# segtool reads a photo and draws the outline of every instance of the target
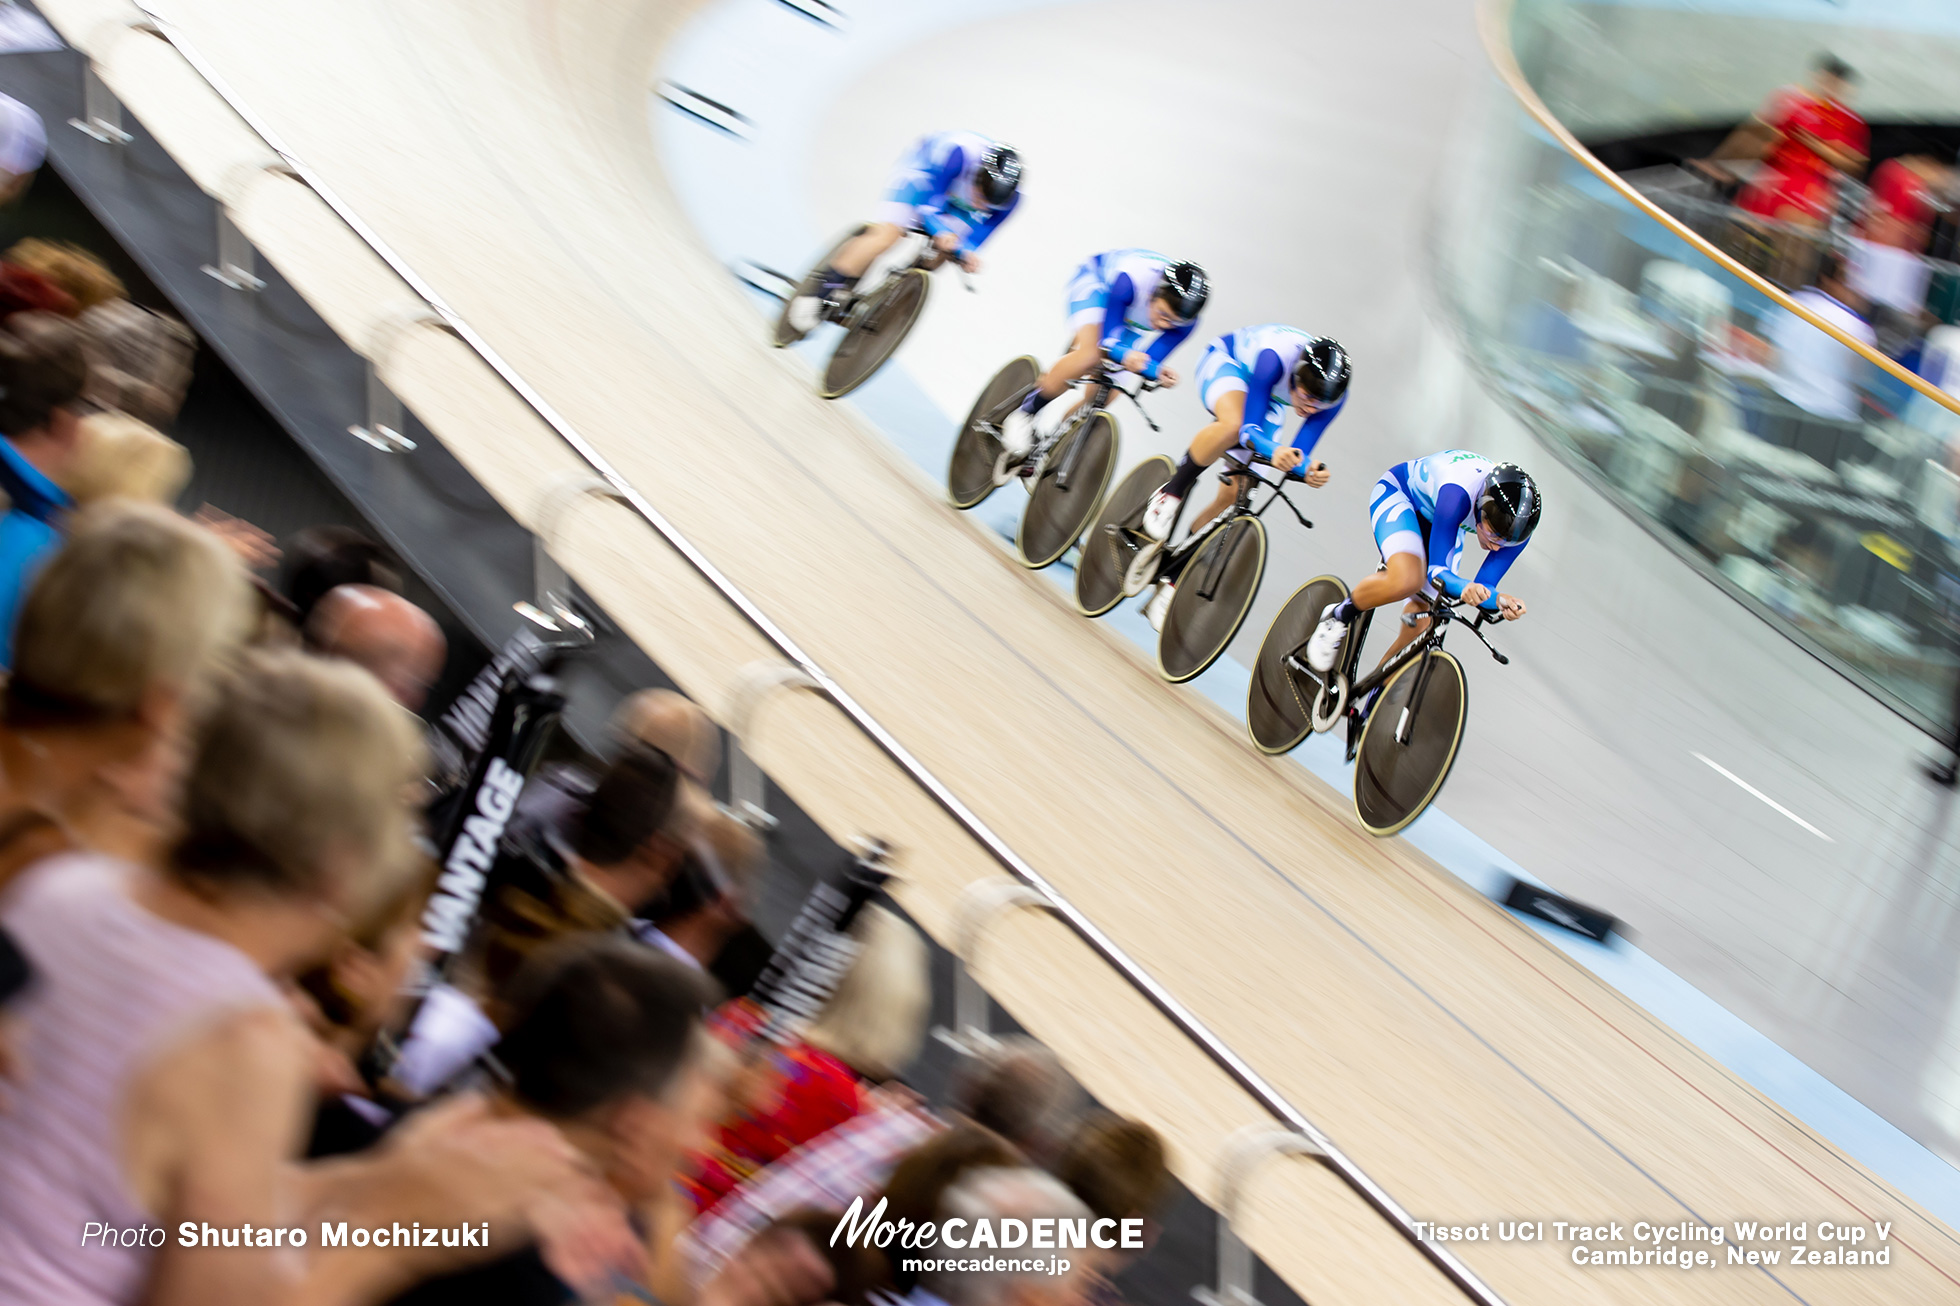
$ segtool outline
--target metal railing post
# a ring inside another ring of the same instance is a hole
[[[69,125],[101,143],[118,146],[127,144],[133,136],[122,128],[121,102],[101,78],[92,62],[85,62],[83,70],[83,113],[81,117],[68,119]]]
[[[263,290],[265,282],[255,274],[256,250],[235,223],[222,203],[216,208],[216,262],[200,266],[202,271],[230,289],[254,293]]]
[[[376,363],[369,358],[365,363],[366,417],[364,422],[347,428],[349,433],[384,453],[412,452],[417,444],[401,431],[404,424],[403,405],[381,378]]]
[[[954,971],[954,1026],[937,1028],[933,1032],[937,1039],[965,1055],[977,1054],[993,1043],[991,1028],[991,999],[971,973],[986,929],[1003,913],[1020,909],[1032,909],[1058,915],[1055,903],[1045,892],[1005,875],[974,881],[962,891],[954,913],[952,959]]]
[[[1237,1235],[1234,1227],[1246,1183],[1259,1163],[1271,1155],[1309,1156],[1325,1161],[1328,1154],[1307,1137],[1295,1131],[1248,1128],[1233,1134],[1219,1160],[1217,1279],[1215,1288],[1194,1287],[1191,1295],[1204,1306],[1262,1306],[1254,1293],[1254,1261],[1248,1245]]]
[[[821,692],[822,687],[801,668],[786,662],[767,660],[750,663],[739,671],[729,699],[728,718],[729,807],[757,833],[772,834],[780,822],[767,809],[765,780],[762,772],[744,746],[755,712],[766,697],[779,690],[792,689]]]

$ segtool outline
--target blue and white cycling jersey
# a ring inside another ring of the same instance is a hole
[[[1468,583],[1456,570],[1466,539],[1475,533],[1474,507],[1495,464],[1492,460],[1466,450],[1446,450],[1392,467],[1378,482],[1371,504],[1373,531],[1384,560],[1396,552],[1414,555],[1426,564],[1425,594],[1439,590],[1458,599]],[[1526,544],[1516,543],[1487,554],[1474,579],[1492,591],[1481,607],[1496,612],[1496,586]]]
[[[1084,326],[1100,325],[1100,344],[1105,356],[1118,365],[1130,351],[1142,348],[1149,360],[1142,375],[1154,380],[1167,356],[1195,330],[1196,319],[1159,333],[1149,322],[1149,309],[1162,284],[1164,275],[1172,260],[1146,249],[1126,249],[1103,252],[1092,257],[1077,270],[1069,285],[1068,328],[1071,337]],[[1142,342],[1152,337],[1146,349]]]
[[[934,236],[950,233],[959,238],[961,254],[974,252],[1017,207],[1021,197],[1018,189],[1006,204],[994,209],[981,200],[973,183],[983,155],[995,142],[980,134],[967,131],[943,131],[922,138],[913,145],[892,176],[885,201],[878,207],[877,220],[907,228],[916,225]]]
[[[1208,411],[1215,415],[1219,396],[1236,391],[1246,393],[1239,444],[1268,459],[1278,446],[1277,435],[1291,409],[1291,375],[1306,347],[1318,337],[1290,326],[1270,324],[1238,329],[1212,341],[1195,374],[1200,395]],[[1339,401],[1303,420],[1290,444],[1309,456],[1318,440],[1344,406],[1345,395]]]

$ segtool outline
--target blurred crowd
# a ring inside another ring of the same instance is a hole
[[[1880,147],[1855,107],[1859,73],[1828,53],[1817,58],[1802,85],[1783,86],[1704,158],[1699,134],[1667,138],[1683,149],[1601,143],[1610,156],[1677,159],[1623,174],[1644,199],[1786,293],[1775,297],[1598,182],[1583,162],[1548,142],[1528,145],[1533,181],[1517,199],[1515,228],[1499,236],[1508,266],[1469,341],[1539,431],[1595,468],[1609,491],[1714,573],[1911,714],[1945,728],[1960,667],[1960,417],[1934,394],[1960,398],[1960,265],[1951,261],[1960,174],[1929,143],[1935,132],[1886,128]]]
[[[443,628],[405,595],[401,563],[356,529],[322,525],[282,542],[213,508],[180,512],[190,457],[164,433],[184,397],[195,340],[178,322],[131,304],[99,259],[75,247],[27,241],[0,263],[0,844],[0,1303],[414,1302],[991,1303],[1114,1300],[1111,1278],[1142,1253],[1116,1248],[1072,1252],[1069,1272],[908,1272],[897,1241],[853,1246],[832,1233],[853,1202],[915,1224],[946,1218],[1153,1220],[1172,1190],[1163,1143],[1148,1126],[1092,1109],[1053,1053],[1028,1039],[972,1040],[945,1102],[908,1088],[932,1006],[927,943],[894,907],[872,898],[826,946],[842,963],[804,1012],[770,1004],[765,980],[809,940],[770,941],[751,919],[760,885],[775,869],[766,839],[714,799],[722,736],[701,709],[672,691],[646,690],[619,703],[603,756],[563,748],[505,782],[496,750],[507,698],[544,665],[536,635],[518,635],[451,704],[429,701],[446,656]],[[17,190],[39,156],[0,157]],[[432,942],[435,920],[460,924],[453,948]],[[467,907],[451,918],[429,905],[443,894]],[[330,1227],[367,1231],[332,1246]]]

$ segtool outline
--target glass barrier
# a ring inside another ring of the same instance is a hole
[[[1870,320],[1812,282],[1826,250],[1857,258],[1851,243],[1739,224],[1733,214],[1703,210],[1687,225],[1717,246],[1766,243],[1793,297],[1708,252],[1597,171],[1597,164],[1533,113],[1508,80],[1492,88],[1488,114],[1436,237],[1439,280],[1483,379],[1551,447],[1725,588],[1922,727],[1940,731],[1952,713],[1960,628],[1960,415],[1899,366],[1885,367]],[[1566,6],[1554,0],[1521,0],[1505,28],[1503,7],[1486,13],[1486,38],[1514,36],[1521,56],[1537,57],[1552,46],[1544,32]],[[1921,337],[1885,342],[1937,377],[1941,360],[1960,391],[1960,327],[1936,326]],[[1790,301],[1875,349],[1870,357],[1854,350],[1788,306]]]

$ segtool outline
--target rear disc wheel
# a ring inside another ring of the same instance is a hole
[[[1325,607],[1350,597],[1346,584],[1337,577],[1325,574],[1307,581],[1290,597],[1275,616],[1257,653],[1248,690],[1247,727],[1254,744],[1265,754],[1283,754],[1298,746],[1313,729],[1312,710],[1322,680],[1309,669],[1296,670],[1286,664],[1290,656],[1305,668],[1304,644],[1318,625]]]
[[[1139,519],[1151,496],[1169,480],[1176,467],[1170,458],[1157,454],[1132,469],[1108,496],[1085,538],[1076,574],[1075,599],[1079,613],[1092,618],[1104,615],[1118,605],[1124,597],[1124,578],[1139,546],[1123,527],[1123,523]]]
[[[947,481],[949,501],[957,508],[967,511],[985,500],[994,490],[993,470],[1001,448],[999,440],[978,428],[1002,407],[1013,403],[1033,387],[1039,375],[1039,365],[1032,356],[1024,355],[1007,363],[983,389],[957,435],[948,466]]]
[[[774,347],[781,348],[798,343],[807,334],[790,325],[788,316],[791,304],[798,298],[814,295],[821,286],[821,269],[832,264],[840,251],[866,229],[860,226],[837,242],[825,256],[818,260],[794,287],[789,297],[784,300],[775,327],[773,341]]]

